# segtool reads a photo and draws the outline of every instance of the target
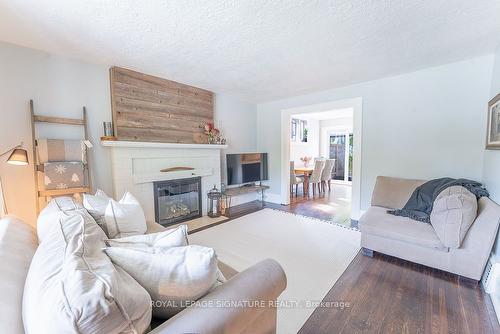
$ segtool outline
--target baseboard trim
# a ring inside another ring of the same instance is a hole
[[[268,193],[264,192],[264,201],[276,204],[282,204],[281,201],[281,196],[278,194]]]
[[[483,275],[482,283],[485,290],[490,296],[492,301],[498,321],[500,322],[500,263],[497,263],[493,257],[489,258],[485,271]]]

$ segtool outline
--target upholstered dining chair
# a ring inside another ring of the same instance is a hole
[[[325,161],[325,165],[322,173],[321,180],[321,185],[323,192],[326,192],[326,184],[328,184],[328,188],[329,192],[331,188],[332,171],[335,163],[335,159],[326,159]]]
[[[303,185],[304,179],[296,176],[295,172],[294,161],[290,161],[290,193],[292,197],[293,195],[293,188],[295,185],[295,195],[297,198],[298,194],[298,185],[301,184],[302,184],[303,190],[304,193],[304,183]]]
[[[313,196],[315,196],[316,190],[316,184],[318,187],[318,191],[320,194],[321,190],[321,189],[320,185],[322,173],[325,165],[325,160],[321,160],[319,159],[315,161],[313,171],[309,179],[309,181],[313,186]]]

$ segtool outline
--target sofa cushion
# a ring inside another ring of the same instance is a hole
[[[0,220],[0,261],[2,268],[0,271],[0,288],[1,292],[0,305],[0,333],[20,334],[24,332],[22,318],[22,302],[24,286],[30,263],[37,246],[37,240],[35,230],[29,225],[14,217],[9,216]]]
[[[136,235],[122,238],[106,240],[106,244],[111,247],[117,247],[141,249],[147,249],[153,247],[173,247],[186,246],[188,245],[187,230],[187,225],[180,225],[180,226],[162,231],[162,232],[153,233],[141,235]]]
[[[154,247],[137,249],[120,247],[109,247],[104,250],[115,264],[123,268],[143,286],[150,294],[153,301],[153,315],[158,318],[168,319],[193,302],[199,299],[218,284],[219,272],[217,265],[217,258],[213,249],[201,246],[192,245],[180,247]]]
[[[420,246],[446,251],[448,250],[439,239],[431,225],[416,221],[409,218],[391,215],[387,213],[387,209],[382,207],[371,206],[360,219],[359,223],[361,232],[395,240],[406,242]]]
[[[433,208],[430,217],[432,225],[438,237],[446,247],[459,248],[467,232],[477,216],[478,206],[476,196],[462,186],[452,186],[442,191],[437,197],[433,204]]]
[[[373,191],[371,203],[372,206],[378,206],[393,209],[402,209],[416,188],[427,181],[421,180],[416,180],[396,178],[395,177],[377,176],[376,183]]]
[[[104,241],[106,237],[104,233],[85,209],[59,211],[55,210],[54,204],[49,204],[49,211],[45,213],[45,219],[40,222],[45,226],[42,240],[33,258],[26,281],[23,300],[23,317],[26,333],[142,333],[148,328],[151,317],[151,300],[147,292],[129,275],[122,269],[113,265],[111,261],[102,250],[106,246]],[[48,221],[49,214],[53,214],[53,221]]]

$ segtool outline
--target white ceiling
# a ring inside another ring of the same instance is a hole
[[[248,101],[261,102],[383,77],[491,53],[500,41],[500,0],[339,0],[335,1],[305,0],[214,0],[153,1],[111,0],[106,1],[48,0],[0,0],[0,40],[98,63],[123,66],[222,93],[228,93]]]

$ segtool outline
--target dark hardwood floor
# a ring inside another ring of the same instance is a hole
[[[266,206],[272,208],[297,214],[313,217],[324,220],[332,221],[339,224],[350,226],[351,224],[350,216],[351,212],[351,186],[339,184],[332,184],[329,192],[328,189],[325,193],[317,194],[314,197],[311,193],[309,197],[303,197],[301,186],[299,189],[299,195],[291,197],[290,201],[290,205],[284,206],[278,204],[266,203]]]
[[[346,308],[318,307],[303,326],[299,333],[442,333],[500,333],[500,328],[490,298],[478,283],[461,277],[377,253],[372,259],[359,253],[340,278],[324,298],[323,302],[343,302],[349,304]]]
[[[257,211],[265,207],[316,218],[324,220],[334,221],[338,223],[350,224],[351,200],[351,186],[339,184],[332,184],[331,189],[324,193],[303,197],[302,188],[299,188],[299,196],[295,196],[291,197],[289,205],[282,205],[268,202],[254,201],[249,202],[231,207],[229,211],[229,217],[232,219]]]

